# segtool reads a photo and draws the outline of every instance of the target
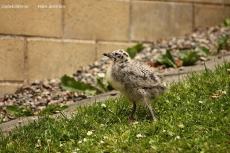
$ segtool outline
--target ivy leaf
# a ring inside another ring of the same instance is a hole
[[[170,52],[170,50],[168,50],[167,49],[166,54],[163,55],[156,58],[158,59],[155,59],[159,62],[168,66],[172,66],[176,68],[177,66],[173,57]]]
[[[64,75],[61,79],[61,85],[63,89],[73,92],[87,93],[93,95],[95,95],[97,91],[97,88],[94,87],[88,84],[86,84],[82,82],[77,81],[73,78],[66,75]]]

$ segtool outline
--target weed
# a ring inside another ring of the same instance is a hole
[[[220,25],[223,27],[230,27],[230,19],[228,18],[225,19],[223,24]]]
[[[211,54],[210,50],[205,47],[201,46],[197,46],[196,49],[197,50],[204,56],[206,57],[210,55],[211,55]]]
[[[142,50],[143,48],[144,50],[144,46],[142,44],[138,44],[134,46],[130,48],[129,48],[126,50],[128,53],[131,59],[133,59],[136,55],[136,54]]]
[[[185,66],[193,65],[195,63],[200,59],[200,56],[198,55],[197,54],[195,51],[181,51],[177,53],[179,54],[178,55],[181,57],[182,61],[182,64]]]
[[[5,115],[1,118],[0,123],[1,124],[6,116],[9,115],[13,115],[14,118],[18,118],[24,116],[31,116],[38,115],[53,114],[57,112],[58,111],[60,111],[68,108],[68,106],[67,105],[61,106],[56,105],[58,104],[52,104],[50,105],[49,105],[45,108],[39,111],[35,112],[34,112],[25,105],[19,106],[10,105],[6,107],[6,111]]]
[[[171,66],[176,68],[177,66],[173,57],[170,52],[170,50],[168,50],[165,52],[167,53],[161,56],[158,56],[157,59],[157,61],[168,66]]]
[[[228,48],[228,42],[227,42],[229,38],[229,35],[226,35],[222,37],[218,40],[217,45],[215,48],[213,55],[214,53],[214,55],[218,54],[220,50]]]
[[[77,81],[73,78],[66,75],[64,75],[61,79],[61,85],[63,89],[73,92],[87,93],[93,95],[95,95],[97,91],[97,88],[92,86],[88,84],[82,83],[84,82]]]
[[[183,50],[178,52],[177,55],[181,58],[182,62],[182,64],[178,64],[178,61],[175,61],[175,60],[170,52],[170,50],[167,50],[165,54],[161,56],[157,57],[157,61],[162,64],[164,64],[170,67],[175,67],[175,68],[183,65],[184,66],[194,65],[199,59],[200,61],[200,56],[198,55],[196,51],[183,51]],[[224,35],[226,36],[223,36],[219,39],[215,48],[213,52],[212,52],[208,49],[205,47],[201,46],[197,46],[195,50],[196,50],[202,54],[202,55],[206,57],[206,56],[213,55],[213,56],[218,54],[221,50],[230,48],[229,47],[228,40],[229,39],[229,35]],[[181,63],[180,61],[179,63]]]

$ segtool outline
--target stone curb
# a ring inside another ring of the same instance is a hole
[[[92,104],[98,101],[102,102],[111,97],[115,98],[120,96],[120,93],[116,91],[112,91],[98,95],[95,96],[88,99],[85,99],[73,104],[67,105],[70,107],[66,109],[61,112],[67,116],[65,117],[71,117],[71,113],[75,111],[76,106],[84,106]],[[25,117],[20,117],[14,120],[0,124],[0,128],[3,134],[3,135],[7,136],[9,132],[16,128],[26,125],[30,122],[35,121],[33,120],[38,120],[40,116],[23,116]],[[59,113],[57,114],[50,115],[53,116],[58,116],[61,114]]]
[[[225,61],[226,62],[230,62],[230,53],[222,55],[218,56],[213,56],[208,58],[210,59],[202,64],[199,64],[192,66],[181,67],[173,70],[169,72],[164,74],[165,79],[170,83],[171,82],[177,82],[183,80],[184,76],[185,76],[191,73],[192,72],[199,72],[197,73],[204,71],[206,67],[206,69],[215,70],[216,66],[219,65],[223,65]]]
[[[215,66],[224,64],[225,61],[230,61],[230,53],[221,56],[209,57],[209,60],[204,63],[206,64],[199,64],[194,66],[190,66],[181,68],[178,68],[164,74],[165,78],[165,79],[168,83],[177,82],[183,80],[183,78],[191,72],[198,72],[198,73],[204,70],[205,70],[205,66],[207,69],[214,70]],[[102,102],[111,97],[113,98],[121,96],[120,95],[120,93],[116,91],[113,91],[98,95],[97,95],[88,99],[82,100],[76,103],[69,105],[69,108],[62,111],[63,113],[67,115],[67,117],[71,117],[71,113],[75,110],[76,106],[83,106],[92,104],[97,101],[101,101]],[[39,120],[37,119],[41,116],[31,116],[27,117],[21,117],[11,121],[4,123],[0,124],[0,128],[3,134],[4,135],[8,135],[9,132],[18,127],[26,125],[34,120]],[[53,116],[57,116],[61,114],[53,114],[55,115],[50,115]]]

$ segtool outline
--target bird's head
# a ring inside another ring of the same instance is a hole
[[[109,57],[113,62],[117,62],[120,63],[129,62],[131,60],[128,53],[123,50],[119,50],[121,49],[117,50],[116,50],[111,53],[105,53],[102,55]]]

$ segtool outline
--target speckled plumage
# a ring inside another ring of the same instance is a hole
[[[131,60],[129,56],[125,51],[121,50],[116,50],[111,53],[105,53],[102,55],[109,57],[112,61],[112,62],[109,66],[106,73],[106,77],[108,81],[115,89],[120,91],[128,100],[129,102],[133,104],[133,108],[129,119],[133,119],[133,114],[135,113],[136,109],[136,104],[139,103],[145,103],[147,106],[151,114],[154,121],[156,121],[156,118],[154,116],[151,105],[149,103],[150,100],[155,98],[158,96],[163,94],[167,87],[161,77],[154,72],[154,69],[144,63],[135,60]]]

